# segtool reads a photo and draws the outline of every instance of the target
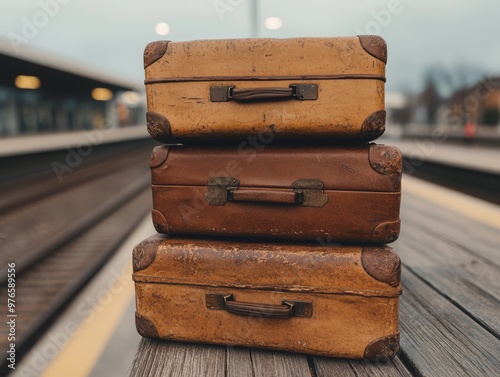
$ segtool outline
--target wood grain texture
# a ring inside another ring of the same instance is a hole
[[[470,317],[429,286],[405,267],[402,274],[404,294],[401,298],[400,303],[401,314],[400,320],[402,355],[422,376],[500,376],[500,361],[498,357],[499,344],[498,339],[482,327]]]
[[[253,372],[255,377],[281,376],[296,377],[306,377],[311,376],[311,372],[305,356],[297,354],[270,352],[272,351],[256,350],[251,350]]]
[[[500,267],[499,248],[500,238],[500,234],[499,230],[456,213],[451,212],[446,209],[435,205],[416,196],[405,193],[402,198],[401,216],[404,221],[405,226],[411,223],[416,223],[428,232],[427,237],[436,237],[444,239],[451,244],[458,245],[462,247],[472,254],[476,256],[492,263]]]
[[[475,245],[474,252],[465,247],[442,236],[439,231],[443,228],[436,226],[432,232],[426,225],[427,218],[422,219],[415,216],[415,210],[411,210],[405,205],[402,209],[402,218],[405,224],[405,232],[395,245],[404,263],[415,273],[426,281],[442,294],[472,316],[491,332],[500,338],[500,290],[499,267],[485,258],[477,257],[483,250],[479,244]],[[450,213],[447,219],[441,222],[447,224],[453,224],[457,222],[457,217]],[[473,232],[483,228],[478,224],[470,223],[468,229]],[[500,235],[496,235],[498,241],[500,244]],[[414,202],[419,203],[415,197]],[[406,197],[405,204],[409,201]]]
[[[399,358],[385,361],[375,360],[347,360],[318,357],[314,357],[314,364],[317,376],[318,377],[350,377],[348,376],[359,377],[363,376],[370,377],[392,377],[413,376],[404,365]]]
[[[129,377],[162,377],[166,376],[187,377],[199,376],[212,377],[225,377],[226,354],[225,347],[160,341],[143,338],[140,343],[138,350],[130,371]]]
[[[227,376],[236,377],[254,377],[253,367],[252,362],[251,350],[247,348],[231,347],[227,347],[226,354],[226,364]]]

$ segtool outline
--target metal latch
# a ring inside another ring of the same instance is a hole
[[[308,207],[322,207],[326,204],[328,200],[328,196],[324,192],[324,185],[322,181],[315,179],[299,179],[293,183],[292,187],[294,188],[294,191],[302,196],[301,205]]]
[[[208,180],[208,189],[205,195],[207,202],[215,206],[221,206],[225,204],[228,200],[228,191],[236,189],[239,185],[239,180],[234,178],[228,177],[213,177]]]

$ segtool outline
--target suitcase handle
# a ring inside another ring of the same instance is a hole
[[[291,317],[293,304],[285,303],[281,305],[265,304],[257,303],[239,302],[233,301],[233,295],[228,295],[224,296],[225,308],[226,311],[232,314],[243,316],[255,316],[267,318],[284,319]]]
[[[263,202],[277,203],[292,204],[301,204],[303,201],[303,191],[287,191],[265,190],[259,190],[240,189],[228,191],[228,201],[240,201]]]
[[[328,195],[323,192],[324,185],[322,181],[315,179],[300,179],[293,182],[292,187],[293,191],[262,189],[239,189],[240,183],[238,179],[230,177],[211,177],[208,181],[205,198],[210,205],[220,206],[224,205],[229,201],[240,202],[264,202],[290,204],[294,204],[306,207],[322,207],[328,202]]]
[[[210,89],[210,98],[211,102],[225,102],[233,100],[239,102],[263,101],[268,100],[282,100],[286,99],[309,100],[316,100],[318,97],[318,84],[290,84],[288,88],[272,87],[244,88],[237,88],[233,85],[227,86],[212,86]]]
[[[292,317],[311,317],[313,314],[313,303],[309,302],[290,300],[283,300],[281,305],[255,303],[241,302],[236,302],[232,294],[208,293],[206,296],[206,307],[211,310],[224,310],[232,314],[243,316],[259,317],[280,319],[284,319]]]

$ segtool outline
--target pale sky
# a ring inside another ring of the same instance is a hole
[[[301,36],[340,36],[361,34],[378,34],[385,38],[389,47],[389,62],[387,68],[387,90],[420,90],[422,73],[427,66],[438,64],[451,69],[461,64],[479,67],[486,74],[500,74],[500,1],[496,0],[347,0],[343,1],[325,0],[135,0],[1,0],[0,5],[0,38],[16,39],[20,48],[37,48],[134,80],[141,86],[143,78],[142,55],[145,45],[151,41],[165,39],[178,41],[200,39],[252,37],[251,1],[258,1],[258,36],[282,38]],[[270,30],[263,26],[267,17],[280,17],[283,26],[277,30]],[[171,30],[167,36],[160,36],[155,31],[156,23],[166,22]]]

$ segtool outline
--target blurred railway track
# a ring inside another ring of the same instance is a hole
[[[99,270],[118,248],[128,235],[147,214],[151,208],[150,179],[148,158],[154,143],[143,139],[142,143],[132,142],[129,150],[120,147],[112,154],[107,153],[105,158],[96,159],[68,175],[60,183],[52,171],[39,172],[8,181],[0,185],[0,228],[4,237],[1,241],[2,252],[0,256],[1,265],[0,284],[1,297],[7,297],[7,263],[16,263],[16,311],[19,315],[16,328],[16,357],[18,362],[51,324],[72,299]],[[7,350],[7,328],[2,325],[0,335],[0,350]],[[0,314],[6,319],[7,305],[0,307]],[[2,359],[2,371],[6,371],[7,362]]]
[[[490,172],[482,171],[431,161],[420,161],[416,166],[404,156],[404,164],[407,166],[412,166],[412,170],[411,175],[470,195],[496,204],[500,204],[500,176]]]

